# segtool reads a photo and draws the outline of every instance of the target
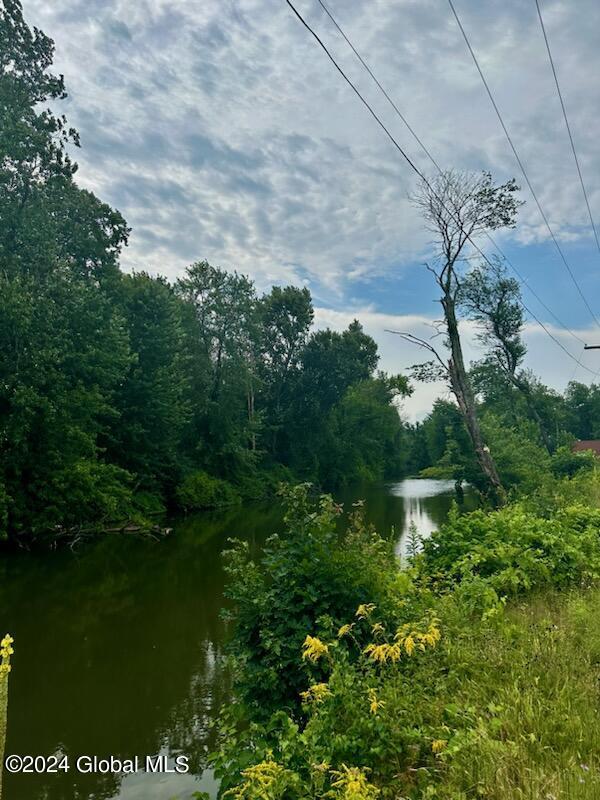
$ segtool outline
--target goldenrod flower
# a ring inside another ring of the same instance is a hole
[[[10,664],[10,656],[14,654],[14,648],[11,646],[14,640],[10,635],[6,634],[0,642],[0,678],[10,673],[12,668]]]
[[[301,693],[302,700],[307,703],[312,702],[318,703],[323,702],[323,700],[331,694],[328,684],[324,683],[313,684],[307,691]]]
[[[376,609],[376,605],[371,603],[361,604],[356,611],[355,616],[359,619],[364,619],[369,617],[372,612]]]
[[[303,649],[302,658],[316,663],[320,657],[328,653],[328,645],[322,642],[318,637],[313,637],[308,634],[303,644]]]
[[[370,713],[374,715],[378,713],[379,709],[384,707],[386,705],[385,701],[379,700],[376,693],[375,689],[369,689],[369,703]]]
[[[429,625],[426,631],[420,631],[410,624],[405,624],[398,629],[394,638],[397,643],[405,649],[406,653],[411,656],[416,648],[424,652],[427,647],[435,648],[441,637],[440,631],[436,624],[438,620],[434,620]]]
[[[391,645],[388,643],[383,643],[379,644],[371,643],[362,652],[370,657],[370,659],[380,664],[385,664],[388,660],[394,663],[400,660],[401,654],[400,644],[395,644]]]
[[[380,793],[380,790],[368,782],[366,775],[367,768],[348,767],[342,763],[340,771],[332,771],[332,776],[335,780],[332,781],[332,786],[336,791],[335,796],[348,800],[375,800]]]
[[[237,800],[244,800],[259,797],[267,798],[274,796],[271,792],[280,786],[282,780],[290,775],[289,771],[272,760],[272,756],[268,755],[268,759],[241,772],[244,782],[238,787],[225,792],[224,797],[231,797]]]

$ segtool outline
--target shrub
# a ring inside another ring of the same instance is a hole
[[[307,674],[297,655],[308,632],[317,634],[343,624],[361,602],[368,601],[389,608],[390,587],[396,578],[397,568],[391,545],[383,540],[364,524],[359,508],[351,514],[348,528],[340,534],[338,519],[343,510],[327,495],[314,502],[310,497],[308,483],[294,487],[281,489],[286,507],[284,530],[267,541],[259,564],[251,560],[247,543],[235,541],[226,558],[230,580],[226,593],[232,604],[231,617],[233,622],[231,648],[236,667],[236,691],[251,716],[263,718],[281,706],[299,711],[301,691],[307,689]]]
[[[572,477],[582,470],[590,470],[599,465],[598,457],[593,451],[573,452],[569,446],[563,446],[558,448],[551,458],[551,469],[553,474],[558,478],[567,477]]]
[[[281,465],[273,464],[267,467],[261,468],[254,467],[250,470],[237,472],[232,478],[233,483],[243,499],[248,500],[261,500],[267,497],[274,497],[282,483],[291,482],[292,478],[290,470]]]
[[[133,497],[133,501],[136,511],[145,516],[159,515],[166,513],[166,507],[161,497],[154,493],[146,491],[137,491]]]
[[[31,486],[31,491],[35,492],[36,500],[43,509],[37,513],[31,526],[31,532],[35,534],[47,534],[62,530],[85,528],[101,530],[107,523],[129,519],[133,511],[132,494],[130,487],[131,475],[119,467],[90,459],[81,459],[58,471],[42,483]],[[26,515],[21,511],[20,515],[23,519]]]
[[[223,779],[224,797],[245,798],[259,797],[301,799],[329,797],[365,800],[379,796],[380,791],[371,780],[371,776],[392,775],[420,766],[424,756],[430,755],[434,737],[421,712],[413,713],[419,701],[427,708],[426,697],[430,695],[430,681],[423,680],[423,670],[439,669],[432,658],[442,636],[438,620],[429,612],[416,622],[407,616],[404,622],[396,623],[381,615],[374,603],[361,603],[343,625],[329,633],[328,639],[306,634],[302,649],[296,653],[296,662],[305,672],[307,689],[300,693],[304,722],[296,722],[289,713],[277,711],[266,721],[226,730],[221,751],[214,763]],[[270,777],[286,778],[281,784],[267,781]],[[260,787],[274,789],[272,794],[259,794]],[[356,794],[344,793],[352,787]]]
[[[600,725],[597,704],[600,639],[600,590],[590,588],[591,580],[600,576],[600,508],[598,478],[592,473],[579,473],[574,479],[553,483],[555,492],[569,498],[569,504],[541,517],[523,500],[495,512],[479,511],[460,517],[455,505],[446,523],[412,560],[410,569],[401,572],[390,560],[390,549],[354,514],[348,532],[339,535],[334,527],[341,510],[326,496],[314,508],[304,486],[288,490],[285,532],[269,541],[261,565],[254,564],[240,543],[230,556],[237,679],[235,700],[224,712],[219,752],[211,757],[216,774],[223,779],[222,797],[273,800],[315,800],[322,798],[446,800],[479,796],[497,800],[513,797],[570,797],[590,800],[600,795],[600,766],[596,756]],[[509,603],[506,596],[528,593],[530,602]],[[577,592],[559,594],[555,589],[578,585]],[[572,501],[577,496],[594,501],[591,506]]]
[[[503,484],[506,489],[517,489],[524,492],[533,490],[538,484],[541,476],[550,470],[550,457],[544,447],[539,442],[539,431],[534,423],[522,421],[516,426],[510,427],[501,419],[489,413],[482,419],[482,429],[491,451]]]
[[[179,505],[186,511],[194,511],[220,507],[234,504],[240,502],[240,497],[229,483],[223,480],[213,477],[202,471],[197,471],[188,475],[177,490],[176,495]]]
[[[552,584],[559,587],[571,583],[581,583],[584,579],[600,576],[600,510],[576,504],[558,512],[550,520],[537,516],[517,503],[492,513],[479,510],[461,517],[453,509],[446,524],[425,543],[420,563],[420,569],[424,575],[446,584],[476,577],[484,580],[500,595],[510,595]]]

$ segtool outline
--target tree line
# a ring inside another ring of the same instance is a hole
[[[79,144],[78,133],[52,110],[66,95],[63,77],[51,73],[54,44],[43,32],[26,24],[19,0],[1,0],[0,17],[0,536],[16,537],[66,531],[146,514],[174,504],[189,510],[261,495],[281,479],[301,476],[331,487],[358,478],[372,479],[403,472],[406,448],[401,444],[404,431],[394,399],[409,392],[407,380],[377,372],[377,345],[356,320],[344,331],[312,330],[314,313],[309,289],[283,285],[261,295],[248,277],[198,261],[175,283],[143,272],[123,274],[118,260],[131,232],[121,214],[76,183],[77,166],[70,154]]]
[[[496,186],[490,176],[447,172],[423,184],[414,199],[439,246],[428,267],[440,292],[447,357],[436,350],[435,341],[406,337],[429,352],[431,360],[412,369],[414,380],[444,379],[457,404],[439,400],[424,423],[409,426],[400,419],[397,401],[411,392],[407,377],[379,373],[377,345],[356,320],[343,332],[313,329],[314,313],[310,293],[305,287],[275,286],[262,295],[248,277],[197,261],[175,282],[143,272],[123,274],[118,263],[130,231],[121,214],[76,183],[77,165],[69,155],[79,146],[79,134],[51,109],[66,97],[63,77],[51,73],[54,44],[44,33],[26,25],[19,0],[1,0],[0,13],[0,536],[67,531],[150,513],[172,505],[192,510],[264,495],[281,480],[309,479],[330,490],[346,482],[421,473],[468,480],[498,504],[531,469],[569,469],[568,441],[600,435],[596,422],[600,389],[572,383],[563,397],[545,387],[524,366],[523,311],[517,282],[508,277],[500,262],[486,260],[473,268],[467,251],[473,236],[514,224],[519,204],[514,180]],[[475,322],[484,354],[479,362],[467,366],[463,353],[462,322]]]

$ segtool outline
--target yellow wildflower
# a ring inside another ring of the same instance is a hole
[[[303,649],[302,658],[316,663],[320,657],[328,653],[328,645],[322,642],[318,637],[313,637],[308,634],[303,644]]]
[[[267,760],[246,769],[241,773],[244,780],[243,784],[224,793],[224,797],[231,797],[237,800],[244,800],[259,797],[269,798],[274,796],[273,792],[284,786],[282,782],[291,774],[282,766],[273,761],[269,754]]]
[[[384,707],[386,705],[385,701],[379,700],[376,693],[375,689],[369,689],[369,701],[370,713],[374,715],[378,713],[379,709]]]
[[[345,624],[339,628],[337,635],[338,638],[341,638],[345,636],[351,631],[354,626],[353,624]]]
[[[3,677],[11,672],[10,656],[14,654],[14,648],[11,646],[14,640],[10,635],[6,634],[0,642],[0,677]]]
[[[372,612],[376,609],[376,605],[371,603],[365,604],[360,604],[355,614],[358,619],[364,619],[369,617]]]
[[[429,625],[426,631],[415,630],[411,624],[404,624],[398,629],[394,638],[405,650],[410,657],[416,648],[424,652],[428,647],[435,648],[441,637],[440,631],[437,625],[437,620],[433,620]]]
[[[415,647],[415,641],[412,635],[408,635],[403,642],[406,653],[411,656],[414,651]]]
[[[439,754],[444,750],[447,745],[447,740],[443,739],[437,739],[433,741],[431,747],[433,754]]]
[[[324,683],[313,684],[307,691],[301,693],[302,700],[306,703],[313,702],[318,703],[322,702],[325,698],[331,694],[328,684]]]
[[[372,634],[376,636],[378,635],[382,635],[384,632],[384,626],[379,621],[372,626]]]
[[[342,763],[340,771],[332,771],[331,775],[334,779],[331,786],[335,789],[335,797],[342,798],[342,800],[375,800],[381,791],[373,785],[369,783],[366,776],[367,768],[348,767]]]
[[[399,644],[395,644],[391,645],[387,643],[375,644],[371,642],[362,652],[370,657],[370,659],[380,664],[385,664],[388,660],[394,663],[400,660],[401,654],[401,650]]]

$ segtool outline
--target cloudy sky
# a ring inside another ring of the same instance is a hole
[[[319,325],[343,327],[355,316],[378,341],[385,369],[399,371],[418,361],[420,355],[384,328],[400,328],[427,335],[439,313],[435,288],[423,264],[431,254],[430,237],[407,197],[416,186],[413,173],[282,0],[23,0],[26,18],[56,40],[56,69],[65,74],[69,97],[63,108],[82,135],[79,181],[122,212],[134,230],[122,266],[177,277],[190,262],[200,259],[252,275],[261,290],[275,283],[303,283],[312,290]],[[491,171],[497,180],[521,177],[446,0],[327,0],[328,6],[442,167]],[[539,197],[591,307],[599,314],[600,257],[593,240],[533,0],[455,0],[456,6]],[[600,224],[600,81],[600,4],[595,0],[540,0],[594,216]],[[544,302],[585,342],[600,342],[600,335],[551,243],[533,200],[524,187],[518,227],[496,238]],[[315,0],[294,1],[420,168],[431,174],[431,166]],[[574,377],[587,383],[594,377],[565,355],[537,325],[527,327],[528,365],[559,389]],[[582,346],[561,328],[525,288],[524,301],[559,340],[587,366],[600,370],[600,350],[581,356]],[[442,386],[421,386],[405,407],[409,417],[421,416]]]

